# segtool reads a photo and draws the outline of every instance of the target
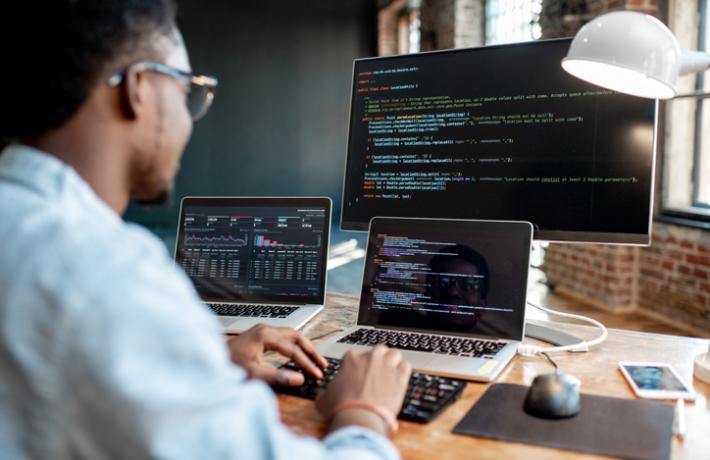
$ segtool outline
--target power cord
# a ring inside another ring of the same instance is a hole
[[[552,310],[545,307],[540,306],[528,301],[527,304],[549,314],[578,320],[590,323],[598,327],[602,331],[600,335],[594,339],[589,341],[584,341],[570,345],[550,347],[527,344],[520,344],[518,348],[518,354],[528,356],[536,355],[542,353],[551,353],[573,351],[588,351],[588,349],[601,343],[607,338],[608,334],[607,328],[600,322],[591,318],[579,315]]]
[[[540,354],[544,356],[554,367],[555,371],[555,375],[559,373],[559,367],[557,363],[551,358],[547,352],[541,352]]]

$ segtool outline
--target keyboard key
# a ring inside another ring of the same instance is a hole
[[[415,372],[411,375],[402,408],[398,416],[399,419],[422,423],[427,423],[432,420],[446,407],[459,398],[465,386],[465,381]],[[326,358],[329,365],[324,371],[324,379],[318,380],[304,373],[292,360],[280,367],[303,373],[305,377],[305,384],[299,387],[274,387],[275,391],[309,399],[315,399],[320,391],[324,390],[337,373],[340,366],[340,359]]]

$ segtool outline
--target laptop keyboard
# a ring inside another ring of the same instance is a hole
[[[466,382],[462,380],[442,377],[415,372],[411,375],[403,405],[397,418],[420,423],[428,423],[446,407],[459,398],[465,386]],[[315,399],[319,393],[325,389],[338,372],[341,360],[333,358],[326,358],[329,365],[324,371],[324,379],[318,380],[304,373],[305,383],[299,387],[274,387],[275,391],[309,399]],[[280,367],[303,373],[303,371],[293,362],[291,361]]]
[[[360,328],[337,341],[341,343],[369,346],[380,344],[399,349],[453,355],[467,357],[476,357],[489,358],[495,356],[501,349],[505,347],[506,343],[493,341],[433,335],[387,330]]]
[[[299,308],[295,307],[269,305],[257,305],[247,304],[241,305],[217,303],[206,304],[218,315],[223,316],[254,317],[269,318],[286,318]]]

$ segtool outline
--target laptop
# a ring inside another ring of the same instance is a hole
[[[436,375],[482,381],[492,381],[514,356],[523,337],[528,273],[533,226],[527,222],[432,219],[387,218],[375,217],[370,224],[366,257],[357,325],[335,335],[316,347],[326,357],[339,358],[348,350],[365,351],[377,343],[400,349],[415,370]]]
[[[182,267],[193,283],[202,300],[217,314],[226,332],[238,333],[261,323],[279,327],[300,328],[324,307],[331,210],[330,198],[242,197],[184,197],[181,203],[175,254],[176,263]]]

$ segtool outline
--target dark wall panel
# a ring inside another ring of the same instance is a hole
[[[176,185],[175,203],[171,207],[160,209],[131,206],[127,219],[141,222],[161,233],[161,227],[174,228],[179,198],[186,195],[324,195],[332,197],[338,217],[346,146],[352,65],[353,58],[372,55],[375,51],[375,1],[358,0],[258,1],[191,1],[180,1],[179,21],[195,71],[212,74],[220,79],[216,100],[209,114],[195,125],[192,138],[186,150]]]

